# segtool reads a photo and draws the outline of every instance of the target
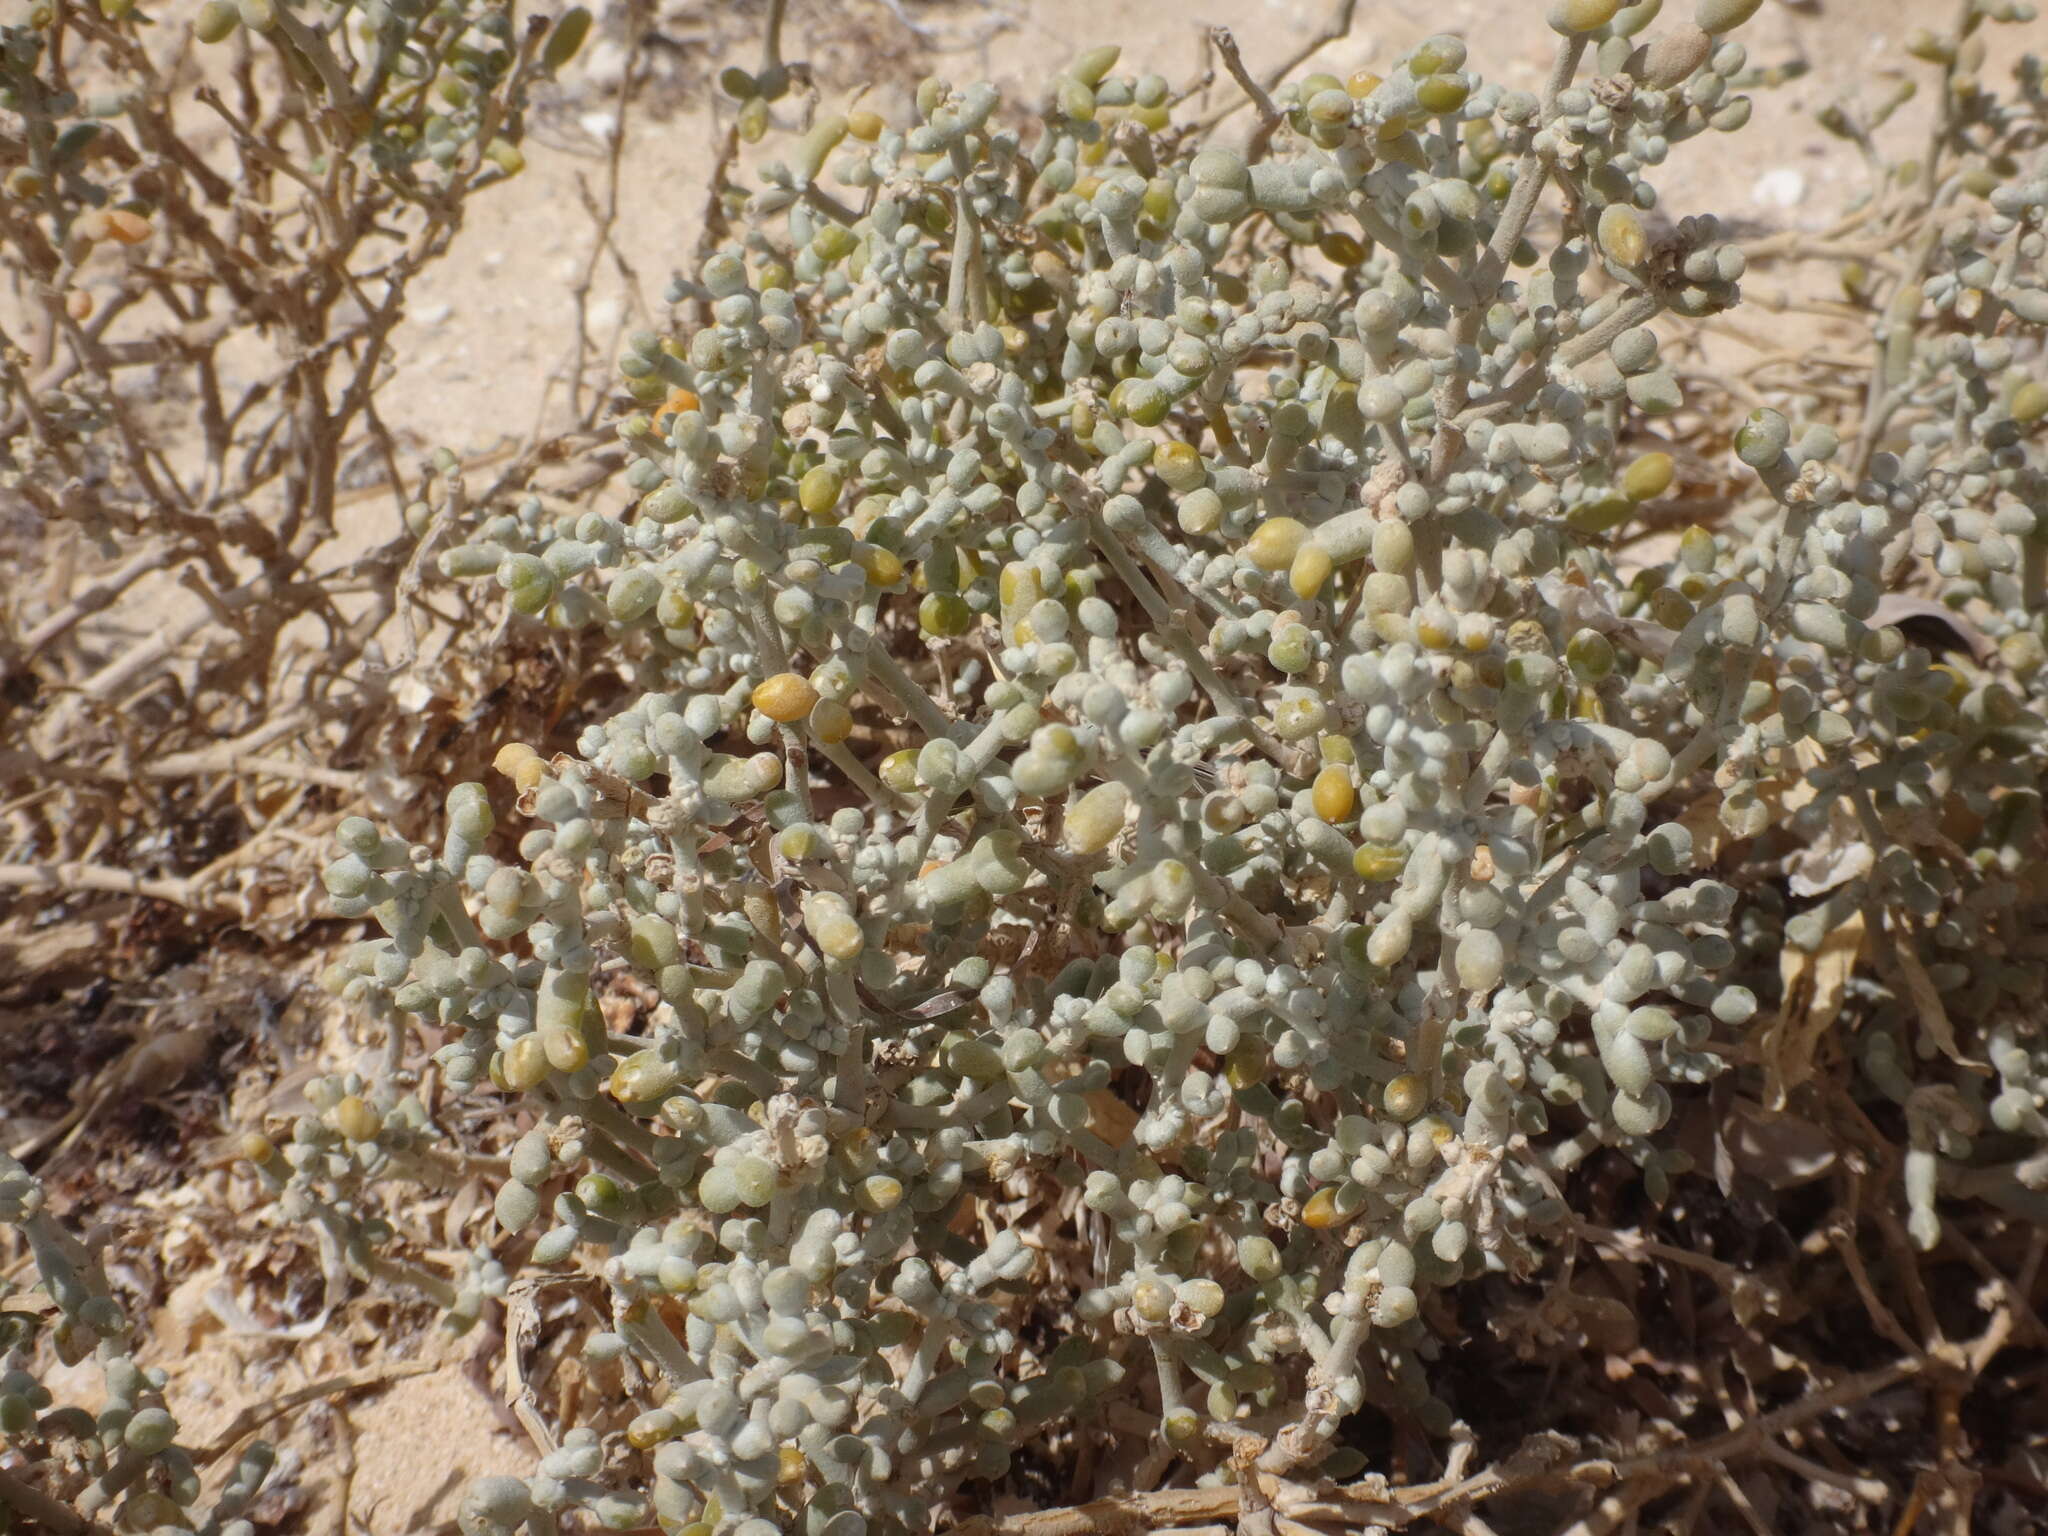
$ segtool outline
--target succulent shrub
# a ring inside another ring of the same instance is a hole
[[[1242,144],[1191,121],[1167,81],[1088,50],[1022,115],[988,86],[925,81],[907,121],[816,108],[749,177],[742,237],[671,287],[693,324],[628,343],[625,503],[485,506],[439,560],[447,577],[497,583],[516,621],[603,634],[634,699],[559,753],[503,742],[495,782],[455,785],[438,848],[347,820],[325,882],[337,912],[378,924],[326,980],[387,1030],[394,1063],[423,1031],[440,1081],[530,1112],[494,1204],[520,1278],[599,1281],[610,1319],[585,1352],[616,1397],[587,1423],[551,1429],[535,1475],[484,1479],[461,1515],[474,1536],[581,1521],[703,1535],[912,1531],[1058,1433],[1145,1440],[1137,1487],[1176,1465],[1273,1529],[1275,1490],[1356,1475],[1338,1428],[1369,1397],[1445,1434],[1427,1310],[1461,1282],[1532,1271],[1573,1220],[1571,1170],[1599,1148],[1631,1159],[1653,1201],[1686,1172],[1673,1106],[1734,1071],[1794,1093],[1819,1046],[1790,986],[1774,1014],[1757,997],[1848,936],[1882,955],[1855,1051],[1857,1109],[1904,1127],[1896,1196],[1918,1244],[1939,1241],[1944,1197],[2042,1219],[2048,1041],[2039,1024],[2044,616],[2043,105],[2036,65],[2003,100],[1980,79],[1983,24],[2032,10],[1980,4],[1928,45],[1943,96],[1929,155],[1864,210],[1906,253],[1844,276],[1873,328],[1869,393],[1851,435],[1834,408],[1756,409],[1733,435],[1735,509],[1690,527],[1670,433],[1693,420],[1673,338],[1738,301],[1746,258],[1711,216],[1669,217],[1651,177],[1686,140],[1744,129],[1748,0],[1556,0],[1557,61],[1538,93],[1486,83],[1456,37],[1426,37],[1380,74],[1306,74],[1268,93],[1223,49],[1254,115]],[[462,1324],[514,1279],[484,1250],[461,1275],[420,1275],[376,1211],[380,1180],[447,1178],[449,1150],[410,1074],[322,1079],[287,1138],[247,1148],[289,1215],[326,1225],[360,1274],[419,1278]],[[1915,640],[1929,607],[1977,649]]]
[[[581,1430],[526,1481],[492,1480],[466,1506],[469,1530],[545,1529],[568,1507],[685,1532],[924,1530],[936,1494],[1002,1473],[1049,1426],[1141,1404],[1159,1449],[1228,1478],[1227,1449],[1255,1434],[1260,1475],[1340,1476],[1357,1462],[1330,1442],[1372,1383],[1437,1433],[1454,1415],[1430,1390],[1427,1297],[1487,1270],[1525,1271],[1572,1216],[1562,1181],[1591,1148],[1619,1148],[1659,1200],[1689,1163],[1666,1133],[1674,1099],[1756,1054],[1759,961],[1820,946],[1855,912],[1890,951],[1891,1005],[1860,1041],[1866,1093],[1904,1108],[1911,1232],[1931,1246],[1945,1185],[2039,1215],[2043,1137],[2038,848],[2044,541],[2039,421],[2043,177],[2037,76],[2005,104],[1946,64],[1947,134],[1919,173],[1976,194],[1928,229],[1914,272],[1872,301],[1881,356],[1858,438],[1762,407],[1733,436],[1750,487],[1735,512],[1624,579],[1618,551],[1634,524],[1674,514],[1674,460],[1649,434],[1687,406],[1667,338],[1737,302],[1745,257],[1711,216],[1668,216],[1650,178],[1684,141],[1745,126],[1743,0],[1686,8],[1559,0],[1557,62],[1540,93],[1487,84],[1456,37],[1425,38],[1382,75],[1308,75],[1266,96],[1242,149],[1179,122],[1171,88],[1102,47],[1074,59],[1024,123],[989,88],[926,80],[908,122],[819,110],[749,188],[746,237],[673,286],[707,321],[624,352],[631,506],[497,510],[440,560],[449,577],[496,580],[516,614],[609,636],[638,697],[558,756],[506,743],[503,790],[457,785],[438,850],[345,823],[327,890],[383,929],[331,974],[342,996],[438,1034],[446,1079],[532,1106],[495,1209],[538,1271],[600,1274],[615,1321],[590,1347],[644,1384],[620,1444]],[[309,1196],[409,1147],[418,1106],[363,1090],[301,1128],[277,1178]],[[1718,876],[1782,818],[1843,830],[1846,873],[1803,911]],[[1883,607],[1923,564],[1992,646],[1981,667],[1936,660]]]

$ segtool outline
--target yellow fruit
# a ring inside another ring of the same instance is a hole
[[[974,614],[969,604],[955,592],[928,594],[919,605],[919,622],[923,632],[938,637],[955,637],[966,634],[974,626]],[[1012,631],[1020,641],[1029,627],[1025,621],[1019,619]]]
[[[801,906],[805,924],[821,951],[831,959],[844,961],[856,958],[865,946],[865,936],[845,897],[835,892],[816,892],[807,898]]]
[[[1441,74],[1430,76],[1420,81],[1416,89],[1418,103],[1427,110],[1438,114],[1454,112],[1463,106],[1469,94],[1469,88],[1463,80],[1453,75]]]
[[[895,552],[875,545],[858,546],[852,557],[853,563],[865,573],[870,584],[879,587],[891,587],[903,578],[905,564]]]
[[[1282,516],[1266,520],[1248,539],[1243,549],[1244,556],[1263,571],[1276,572],[1290,567],[1308,536],[1308,529],[1295,518]]]
[[[1240,1043],[1225,1059],[1225,1077],[1234,1089],[1244,1090],[1264,1080],[1268,1065],[1267,1056],[1262,1046],[1249,1041]]]
[[[1631,502],[1647,501],[1663,495],[1670,487],[1675,476],[1672,456],[1663,452],[1653,452],[1634,459],[1623,472],[1621,489]]]
[[[580,1031],[569,1027],[547,1027],[538,1032],[549,1065],[561,1072],[574,1072],[586,1065],[589,1058],[588,1048]]]
[[[917,750],[910,748],[904,748],[885,756],[878,765],[877,772],[882,783],[890,789],[907,794],[915,792],[919,788],[916,773]]]
[[[1340,1212],[1336,1196],[1336,1186],[1326,1186],[1314,1192],[1303,1207],[1302,1220],[1304,1225],[1316,1230],[1326,1230],[1340,1225],[1348,1218]]]
[[[901,1201],[903,1190],[901,1182],[890,1175],[875,1174],[863,1179],[855,1191],[855,1202],[860,1209],[871,1214],[880,1214],[892,1209]]]
[[[782,724],[792,723],[808,715],[819,698],[818,692],[807,679],[793,672],[785,672],[769,678],[753,690],[751,698],[754,707],[770,719]]]
[[[1347,768],[1333,764],[1322,769],[1315,778],[1312,793],[1313,806],[1318,817],[1327,822],[1334,824],[1341,822],[1350,816],[1356,801],[1356,793]]]
[[[843,476],[835,466],[820,463],[807,471],[798,484],[798,502],[804,511],[815,519],[827,512],[837,503],[843,487]]]
[[[628,1444],[639,1450],[648,1450],[673,1437],[680,1427],[674,1415],[663,1410],[657,1410],[633,1419],[625,1432]]]
[[[1153,452],[1153,467],[1170,486],[1177,490],[1188,489],[1202,480],[1202,468],[1200,456],[1195,448],[1184,442],[1172,441],[1160,444]]]
[[[1394,845],[1367,843],[1361,845],[1354,854],[1353,869],[1361,878],[1371,881],[1383,881],[1397,878],[1405,867],[1407,858],[1406,850]]]
[[[1064,825],[1064,838],[1069,850],[1086,855],[1102,852],[1122,833],[1129,802],[1129,792],[1120,782],[1110,781],[1088,791],[1068,811]]]
[[[550,1066],[543,1043],[537,1034],[527,1034],[516,1039],[503,1053],[501,1075],[507,1089],[516,1092],[527,1091],[546,1079]]]
[[[1427,1086],[1418,1074],[1404,1073],[1390,1080],[1383,1091],[1383,1104],[1389,1114],[1402,1121],[1410,1120],[1420,1113],[1426,1102]]]
[[[1290,587],[1296,596],[1306,601],[1314,598],[1328,580],[1334,569],[1335,562],[1327,551],[1314,543],[1304,543],[1295,554],[1290,565],[1289,577]]]
[[[1620,266],[1634,268],[1640,265],[1648,255],[1649,241],[1639,216],[1633,208],[1625,204],[1610,204],[1601,211],[1597,228],[1598,241],[1603,251]]]
[[[341,1100],[335,1109],[335,1124],[350,1141],[361,1142],[373,1139],[382,1128],[382,1116],[359,1096],[349,1095]]]
[[[1573,34],[1593,31],[1609,22],[1620,7],[1621,0],[1554,0],[1550,10],[1550,26],[1560,33]]]
[[[523,742],[513,741],[502,746],[494,757],[493,766],[501,774],[509,778],[516,778],[523,765],[538,760],[538,755],[531,746]]]

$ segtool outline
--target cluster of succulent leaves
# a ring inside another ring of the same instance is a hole
[[[1427,1429],[1454,1417],[1432,1388],[1429,1293],[1539,1262],[1576,1162],[1603,1146],[1633,1159],[1654,1199],[1689,1167],[1668,1129],[1675,1098],[1757,1057],[1757,979],[1862,915],[1900,955],[1858,1045],[1863,1095],[1904,1115],[1911,1230],[1931,1245],[1945,1193],[2044,1214],[2042,724],[2048,708],[2043,106],[2036,69],[2003,101],[1958,64],[2009,4],[1975,9],[1940,59],[1959,125],[1953,209],[1903,280],[1864,273],[1877,361],[1856,439],[1760,408],[1731,444],[1749,489],[1733,512],[1624,580],[1616,540],[1646,518],[1680,516],[1671,454],[1637,444],[1687,402],[1664,350],[1673,327],[1734,305],[1745,260],[1711,217],[1669,219],[1647,179],[1683,140],[1746,125],[1740,27],[1759,0],[1555,0],[1558,62],[1540,94],[1483,82],[1458,38],[1425,38],[1381,76],[1310,74],[1259,100],[1242,149],[1195,128],[1161,76],[1120,74],[1114,47],[1082,53],[1022,119],[988,86],[924,82],[911,121],[816,112],[747,190],[745,237],[670,290],[707,322],[627,346],[629,505],[487,509],[440,560],[446,576],[498,582],[518,616],[609,637],[633,701],[558,756],[505,743],[496,785],[456,785],[438,850],[345,821],[325,883],[338,912],[379,925],[326,979],[404,1042],[424,1030],[446,1082],[532,1111],[494,1205],[532,1277],[599,1276],[611,1318],[587,1349],[631,1401],[618,1426],[578,1425],[530,1478],[486,1478],[464,1502],[467,1532],[552,1531],[567,1513],[703,1536],[922,1531],[939,1501],[1058,1429],[1138,1404],[1167,1455],[1225,1479],[1230,1436],[1256,1434],[1274,1472],[1344,1477],[1358,1462],[1331,1442],[1372,1383]],[[291,1214],[327,1225],[361,1274],[401,1275],[375,1185],[448,1176],[440,1132],[402,1079],[321,1081],[285,1144],[246,1147]],[[1785,827],[1841,846],[1820,900],[1801,908],[1729,867]],[[1883,613],[1887,594],[1921,568],[1983,634],[1982,657],[1936,656]],[[465,1276],[429,1282],[459,1323],[508,1280],[482,1252]]]
[[[649,1384],[620,1440],[582,1433],[529,1480],[490,1479],[465,1506],[469,1530],[545,1529],[569,1507],[689,1533],[915,1531],[942,1490],[1003,1475],[1020,1445],[1122,1397],[1155,1413],[1159,1446],[1228,1475],[1216,1437],[1246,1426],[1324,1476],[1351,1465],[1329,1440],[1373,1380],[1439,1431],[1421,1299],[1474,1274],[1533,1265],[1578,1157],[1619,1148],[1659,1198],[1688,1163],[1664,1132],[1674,1097],[1749,1056],[1765,1022],[1747,978],[1866,910],[1906,952],[1896,996],[1862,1040],[1866,1091],[1906,1109],[1913,1233],[1931,1244],[1944,1181],[2023,1211],[2037,1208],[2048,1044],[2037,1024],[2044,543],[2040,102],[1973,92],[1965,123],[2016,166],[1960,203],[1916,282],[1879,307],[1880,387],[1861,441],[1759,409],[1732,444],[1756,490],[1714,531],[1693,527],[1646,577],[1618,576],[1613,541],[1673,490],[1673,458],[1629,445],[1685,401],[1652,323],[1733,305],[1744,261],[1711,218],[1665,219],[1647,177],[1682,140],[1745,125],[1743,0],[1703,0],[1691,21],[1605,0],[1559,0],[1559,61],[1541,95],[1482,82],[1455,37],[1426,38],[1385,75],[1311,75],[1277,92],[1243,152],[1177,123],[1171,89],[1102,47],[1076,58],[1021,127],[989,87],[923,83],[912,122],[817,114],[748,193],[748,236],[671,289],[710,318],[688,334],[635,336],[622,359],[633,504],[609,510],[525,504],[479,518],[442,570],[499,582],[517,613],[610,637],[635,699],[558,757],[507,743],[504,792],[458,785],[438,851],[345,823],[328,891],[384,929],[329,976],[342,996],[439,1033],[450,1082],[524,1097],[536,1114],[496,1202],[505,1229],[533,1233],[532,1270],[601,1274],[615,1323],[590,1346]],[[317,1205],[404,1161],[421,1130],[414,1101],[338,1091],[284,1152],[280,1181]],[[1823,901],[1795,915],[1695,866],[1788,816],[1868,840]],[[1913,561],[1927,562],[1996,648],[1981,668],[1936,659],[1879,609]],[[1963,1034],[1927,1013],[1946,988]]]
[[[176,1443],[178,1425],[165,1403],[166,1372],[136,1362],[134,1324],[115,1299],[97,1255],[47,1213],[44,1188],[15,1157],[0,1151],[0,1220],[20,1232],[34,1261],[38,1286],[16,1292],[0,1284],[0,1444],[35,1455],[62,1446],[90,1478],[71,1508],[0,1503],[0,1529],[13,1529],[12,1516],[27,1515],[31,1528],[69,1529],[64,1521],[116,1513],[127,1531],[192,1531],[201,1536],[234,1536],[255,1529],[242,1516],[269,1473],[275,1456],[265,1442],[250,1441],[207,1502],[194,1456]],[[101,1374],[104,1400],[93,1412],[58,1402],[29,1367],[46,1328],[57,1359],[69,1367],[93,1359]]]

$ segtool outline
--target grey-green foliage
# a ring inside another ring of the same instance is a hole
[[[27,0],[0,11],[0,257],[10,285],[9,330],[0,336],[0,477],[12,537],[30,549],[22,518],[41,518],[56,552],[78,534],[119,565],[66,604],[69,575],[57,581],[55,626],[9,623],[10,775],[92,756],[91,732],[64,711],[95,695],[90,670],[117,656],[99,676],[124,730],[145,729],[160,760],[181,730],[142,701],[154,689],[122,665],[126,619],[60,659],[47,654],[73,625],[103,609],[136,611],[129,585],[154,569],[199,579],[221,621],[180,698],[202,697],[194,728],[210,743],[239,732],[237,709],[262,711],[266,644],[303,603],[333,615],[332,595],[300,577],[330,532],[333,505],[408,280],[447,246],[468,195],[516,173],[530,87],[571,58],[591,19],[573,6],[548,21],[495,0],[222,0],[139,9],[133,0],[76,5]],[[17,1159],[0,1152],[0,1223],[19,1230],[34,1268],[0,1283],[0,1529],[44,1528],[214,1533],[250,1530],[242,1516],[272,1462],[266,1445],[203,1468],[177,1442],[162,1369],[137,1363],[138,1329],[113,1296],[97,1254],[46,1210],[43,1187]],[[457,1284],[379,1259],[377,1223],[294,1191],[284,1205],[299,1217],[324,1217],[357,1272],[417,1279],[457,1314],[505,1281],[486,1256]],[[225,103],[195,93],[187,50],[245,33]],[[35,1373],[49,1352],[67,1365],[97,1364],[103,1390],[94,1412],[57,1399]],[[128,815],[105,799],[89,819],[102,830],[129,831],[152,864],[175,854],[160,834],[176,813]],[[382,1164],[425,1178],[444,1170],[401,1146],[403,1114],[382,1129]],[[11,835],[9,859],[65,863],[40,828]],[[124,766],[102,782],[134,791],[151,779]],[[346,637],[333,630],[325,667],[347,668]],[[95,247],[125,250],[132,265],[110,284],[111,263]],[[189,399],[186,411],[133,414],[140,403]],[[222,689],[202,680],[216,662],[236,680]],[[310,696],[302,669],[290,685],[301,706]],[[43,690],[35,677],[81,684]]]
[[[1904,1106],[1912,1231],[1931,1244],[1944,1187],[2039,1214],[2044,1136],[2038,847],[2043,604],[2041,96],[1970,94],[1956,110],[2023,168],[1943,217],[1922,287],[1889,301],[1863,440],[1760,409],[1736,436],[1742,504],[1636,579],[1618,575],[1612,537],[1672,488],[1671,458],[1625,445],[1686,398],[1654,323],[1735,304],[1745,261],[1711,217],[1665,222],[1647,176],[1684,140],[1746,124],[1743,46],[1648,4],[1562,0],[1558,64],[1541,95],[1484,83],[1454,37],[1425,39],[1384,78],[1311,76],[1283,89],[1249,156],[1177,129],[1166,82],[1084,53],[1020,129],[988,86],[922,85],[911,125],[821,115],[746,196],[746,238],[671,290],[707,322],[628,344],[632,507],[557,512],[536,499],[479,520],[443,569],[501,582],[515,611],[613,639],[634,700],[554,760],[506,745],[519,821],[502,829],[483,785],[456,786],[438,851],[347,821],[326,880],[337,910],[381,925],[329,978],[398,1033],[427,1025],[448,1083],[522,1098],[537,1115],[495,1200],[502,1225],[534,1235],[534,1272],[601,1275],[613,1320],[592,1357],[632,1359],[648,1386],[622,1446],[579,1430],[528,1479],[489,1479],[464,1506],[467,1531],[550,1530],[565,1510],[700,1535],[923,1530],[939,1500],[1059,1422],[1143,1404],[1165,1449],[1220,1477],[1214,1422],[1267,1436],[1266,1471],[1345,1470],[1328,1441],[1376,1378],[1436,1430],[1422,1299],[1487,1270],[1525,1271],[1569,1213],[1560,1180],[1591,1149],[1618,1148],[1660,1199],[1687,1163],[1667,1129],[1675,1094],[1755,1057],[1767,1033],[1750,982],[1862,910],[1950,1002],[1937,1026],[1907,964],[1863,1037],[1864,1092]],[[332,1082],[269,1175],[372,1265],[383,1234],[357,1221],[364,1182],[438,1157],[419,1104],[393,1089]],[[1784,818],[1848,840],[1823,900],[1789,920],[1770,884],[1696,871],[1701,836],[1727,848]],[[1879,610],[1909,561],[1928,561],[1989,640],[1981,668],[1939,664]],[[1055,1237],[1007,1228],[1014,1198],[1064,1189]],[[1756,6],[1705,0],[1703,22],[1733,27]],[[503,1285],[480,1257],[457,1310]]]
[[[242,1516],[271,1469],[274,1454],[265,1442],[251,1441],[209,1502],[202,1500],[201,1470],[188,1450],[177,1444],[177,1423],[164,1403],[165,1371],[140,1366],[132,1354],[132,1322],[112,1295],[98,1256],[47,1213],[42,1185],[14,1157],[0,1151],[0,1222],[19,1231],[34,1262],[38,1286],[12,1295],[0,1281],[0,1300],[12,1303],[0,1315],[0,1443],[36,1459],[59,1450],[82,1467],[90,1479],[75,1500],[75,1509],[88,1520],[117,1517],[125,1531],[189,1531],[201,1536],[251,1536],[254,1526]],[[58,1401],[32,1370],[38,1335],[46,1326],[59,1360],[74,1367],[90,1359],[99,1371],[105,1401],[93,1412]]]

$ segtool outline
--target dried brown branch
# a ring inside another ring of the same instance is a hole
[[[204,1445],[194,1448],[194,1459],[202,1466],[216,1462],[241,1446],[247,1439],[266,1424],[308,1403],[332,1399],[445,1368],[441,1362],[417,1361],[391,1361],[331,1376],[238,1410],[231,1420]]]
[[[185,879],[173,877],[148,877],[124,868],[75,863],[61,864],[8,864],[0,864],[0,887],[48,891],[66,895],[81,891],[109,892],[139,896],[189,907],[208,905],[202,895]]]
[[[86,1518],[65,1504],[47,1495],[12,1472],[0,1468],[0,1502],[17,1512],[27,1521],[59,1536],[114,1536],[109,1528]]]

